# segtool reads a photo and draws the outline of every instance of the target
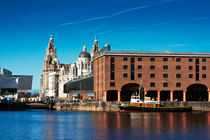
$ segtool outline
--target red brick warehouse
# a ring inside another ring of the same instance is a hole
[[[177,53],[165,52],[161,53],[157,52],[131,52],[121,51],[117,52],[111,51],[107,52],[94,59],[94,89],[95,97],[97,101],[129,101],[132,94],[138,90],[140,84],[143,88],[144,94],[151,97],[152,99],[160,101],[169,101],[173,102],[174,100],[181,101],[210,101],[210,53]]]

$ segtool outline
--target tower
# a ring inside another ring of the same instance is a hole
[[[51,34],[49,41],[48,46],[46,50],[46,54],[44,62],[43,73],[43,90],[42,97],[44,97],[47,92],[48,94],[49,88],[49,76],[50,72],[58,72],[60,68],[60,66],[59,62],[57,58],[55,45],[53,41],[52,35]]]
[[[99,56],[101,54],[98,42],[97,38],[95,36],[95,40],[91,51],[91,61],[93,61],[95,57]]]

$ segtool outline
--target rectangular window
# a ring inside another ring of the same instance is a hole
[[[135,58],[131,58],[131,63],[135,63]]]
[[[131,71],[135,71],[135,65],[133,64],[131,64]]]
[[[155,61],[155,58],[150,58],[150,61],[153,62]]]
[[[115,62],[115,58],[113,57],[111,57],[111,63],[114,63]]]
[[[129,67],[127,65],[123,65],[123,69],[127,69]]]
[[[128,61],[128,59],[129,58],[125,57],[124,56],[123,61]]]
[[[163,66],[163,69],[166,70],[168,69],[168,66],[164,65],[166,66]]]
[[[115,78],[115,72],[111,72],[111,80],[114,80]]]
[[[199,65],[196,65],[196,72],[199,72]]]
[[[142,74],[140,73],[138,73],[138,78],[142,78]]]
[[[176,83],[176,87],[181,87],[181,83]]]
[[[196,59],[196,65],[200,64],[199,63],[199,59]]]
[[[176,78],[181,78],[181,74],[176,74]]]
[[[111,71],[115,71],[115,64],[111,64]]]
[[[163,74],[163,78],[168,78],[168,74]]]
[[[142,61],[142,58],[138,58],[138,61]]]
[[[189,78],[193,78],[193,74],[189,74]]]
[[[206,62],[206,59],[202,59],[202,62]]]
[[[189,70],[193,70],[193,66],[189,66]]]
[[[176,58],[176,62],[181,62],[181,58]]]
[[[134,72],[131,72],[131,80],[135,80],[135,77]]]
[[[163,58],[163,61],[166,62],[168,61],[168,58]]]
[[[196,73],[196,81],[199,81],[199,73]]]
[[[127,78],[128,76],[127,72],[126,74],[125,72],[123,75],[124,78]]]
[[[176,70],[181,70],[181,66],[176,66]]]
[[[163,87],[168,87],[168,83],[163,83]]]
[[[153,82],[151,82],[150,85],[150,87],[155,87],[155,83]]]
[[[202,70],[206,70],[206,66],[202,66]]]
[[[206,79],[204,78],[206,78],[206,74],[202,74],[202,78]]]
[[[155,78],[155,74],[150,74],[150,78]]]
[[[115,87],[115,82],[111,82],[110,85],[111,87]]]
[[[193,59],[191,58],[190,57],[189,62],[193,62]]]
[[[155,66],[153,65],[149,67],[151,68],[149,69],[154,70],[155,68]]]
[[[138,65],[138,69],[142,69],[142,65]]]

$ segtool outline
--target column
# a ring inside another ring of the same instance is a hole
[[[173,102],[173,91],[170,91],[170,101]]]
[[[186,102],[186,90],[184,90],[183,93],[183,102]]]
[[[122,101],[121,100],[121,91],[118,91],[118,102]]]
[[[104,98],[104,102],[107,102],[107,91],[105,91]]]
[[[208,102],[210,102],[210,90],[208,90]]]
[[[160,91],[156,92],[158,93],[158,102],[160,102]]]

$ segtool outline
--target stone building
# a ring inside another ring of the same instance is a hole
[[[64,91],[64,84],[72,80],[74,80],[90,74],[93,73],[93,59],[101,54],[98,43],[98,39],[95,39],[92,50],[91,49],[91,54],[88,53],[85,44],[82,51],[79,55],[77,62],[76,62],[69,64],[61,64],[58,60],[56,52],[55,44],[54,44],[52,36],[51,36],[46,50],[46,54],[44,62],[43,73],[43,74],[40,79],[40,90],[41,96],[42,98],[47,96],[50,97],[66,98],[68,96],[67,95]]]
[[[152,99],[160,101],[169,101],[173,102],[174,100],[179,101],[210,101],[210,53],[181,53],[161,52],[163,53],[155,52],[131,52],[121,51],[117,52],[111,51],[105,53],[94,59],[94,91],[97,101],[129,101],[132,94],[139,91],[140,87],[141,87],[143,94],[151,97]]]

